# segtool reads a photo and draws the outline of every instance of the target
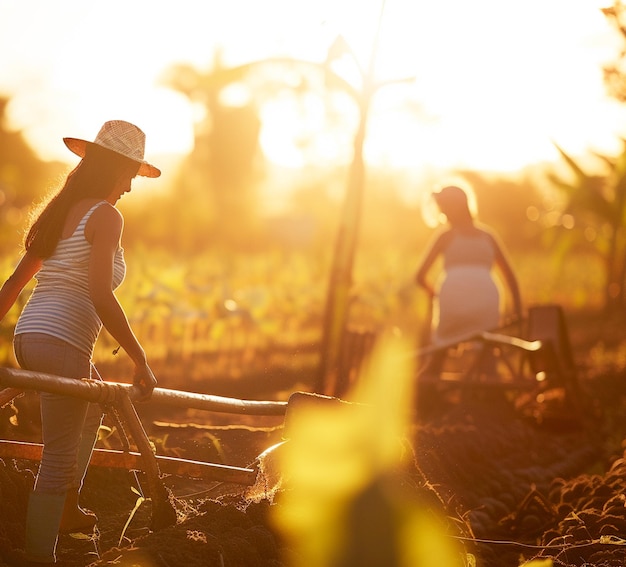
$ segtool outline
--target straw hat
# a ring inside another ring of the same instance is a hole
[[[141,164],[137,175],[153,178],[161,176],[161,171],[144,160],[145,138],[145,133],[136,126],[128,122],[120,120],[106,121],[93,142],[75,138],[63,138],[64,144],[75,154],[82,158],[85,157],[87,146],[96,145],[115,152]]]

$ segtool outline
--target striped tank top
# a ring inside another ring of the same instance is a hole
[[[102,323],[97,314],[89,293],[88,275],[91,247],[84,234],[85,226],[93,211],[107,201],[101,201],[93,206],[83,217],[72,235],[68,238],[60,240],[51,256],[43,261],[41,269],[35,276],[37,283],[17,322],[14,334],[33,333],[42,333],[64,340],[91,357]],[[126,269],[122,248],[118,247],[114,258],[113,289],[117,288],[124,279]]]

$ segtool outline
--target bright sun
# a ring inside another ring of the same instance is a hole
[[[528,164],[556,158],[555,141],[574,152],[597,151],[615,152],[625,125],[622,106],[607,99],[601,79],[601,65],[617,51],[616,38],[610,34],[607,21],[597,7],[572,5],[561,0],[547,3],[533,0],[514,7],[500,0],[482,0],[478,2],[417,3],[408,1],[388,2],[382,18],[374,76],[382,82],[412,77],[414,81],[381,88],[374,98],[369,116],[366,154],[369,162],[396,167],[462,167],[513,172]],[[268,157],[279,164],[297,168],[312,159],[345,158],[344,145],[327,138],[306,155],[301,140],[317,131],[322,139],[329,125],[309,120],[316,113],[304,105],[297,109],[292,100],[276,101],[264,107],[262,144]],[[367,69],[381,3],[365,3],[361,21],[370,25],[354,26],[352,12],[339,10],[334,14],[348,45],[360,66]],[[358,88],[354,73],[345,76]],[[568,26],[561,25],[565,12],[568,16]],[[583,42],[579,30],[589,29]]]
[[[115,10],[68,0],[59,0],[66,10],[42,4],[41,20],[55,25],[38,25],[20,4],[0,5],[0,48],[13,55],[0,61],[0,89],[11,94],[10,126],[22,130],[44,159],[68,159],[60,138],[69,135],[93,137],[104,120],[121,118],[137,122],[148,134],[148,154],[187,153],[193,144],[194,109],[183,96],[159,84],[158,78],[168,65],[185,61],[203,70],[210,66],[215,45],[222,48],[226,64],[237,64],[279,54],[321,62],[339,33],[355,58],[338,71],[360,90],[355,62],[366,70],[379,22],[380,32],[374,76],[380,82],[412,77],[412,82],[380,88],[371,103],[365,152],[369,163],[405,168],[458,167],[507,171],[555,157],[554,140],[571,152],[614,151],[626,128],[622,106],[606,101],[601,74],[601,64],[619,51],[619,43],[596,3],[565,0],[528,0],[522,3],[502,0],[419,2],[412,0],[270,0],[266,3],[236,0],[209,14],[193,0],[180,0],[175,11],[155,3],[147,14],[140,3],[123,4],[127,19],[120,21]],[[344,100],[301,95],[270,98],[260,109],[263,126],[260,143],[269,160],[296,169],[310,163],[344,162],[350,158],[357,106]],[[114,26],[125,42],[107,42],[107,31]],[[89,45],[89,49],[76,49],[75,45]],[[72,15],[60,20],[60,12]]]

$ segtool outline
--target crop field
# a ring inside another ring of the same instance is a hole
[[[131,250],[126,253],[129,266],[127,277],[117,294],[155,367],[166,369],[168,387],[182,379],[188,386],[218,377],[238,378],[245,374],[258,375],[280,369],[308,375],[318,362],[330,258],[298,252],[273,251],[261,254],[220,256],[209,253],[182,259],[165,253]],[[418,342],[428,324],[428,306],[411,278],[421,254],[390,250],[360,253],[355,266],[349,325],[353,333],[377,333],[391,329]],[[569,314],[598,312],[602,304],[603,288],[600,266],[593,258],[575,257],[558,266],[543,254],[538,254],[513,259],[519,278],[525,305],[557,303]],[[130,368],[125,354],[112,355],[117,344],[103,331],[94,357],[97,365],[105,370],[109,379],[124,379]],[[11,342],[12,331],[21,307],[28,297],[27,289],[5,319],[0,330],[0,364],[14,366]],[[6,258],[0,266],[0,277],[6,277],[16,260]]]

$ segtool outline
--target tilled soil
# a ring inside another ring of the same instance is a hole
[[[480,567],[515,567],[532,558],[550,558],[555,566],[600,567],[626,565],[626,508],[626,460],[622,444],[626,436],[626,395],[622,375],[616,374],[591,378],[582,384],[581,405],[575,409],[558,393],[518,409],[505,393],[486,391],[448,403],[436,401],[419,413],[406,436],[415,458],[401,474],[408,488],[429,497],[422,500],[449,518],[449,534]],[[260,475],[254,488],[173,477],[164,477],[177,518],[176,525],[151,531],[154,518],[151,501],[142,498],[147,486],[143,474],[117,469],[92,467],[86,479],[82,504],[99,514],[99,531],[90,538],[62,537],[59,542],[59,559],[69,567],[93,565],[217,566],[293,566],[294,552],[269,519],[273,509],[281,504],[281,491],[288,490],[288,483],[278,485]],[[238,466],[254,465],[257,455],[283,439],[281,421],[274,418],[247,418],[244,423],[227,425],[224,417],[213,424],[195,414],[175,417],[168,423],[152,421],[147,430],[159,453]],[[34,463],[23,461],[0,461],[0,551],[22,544],[27,494],[32,484]]]

